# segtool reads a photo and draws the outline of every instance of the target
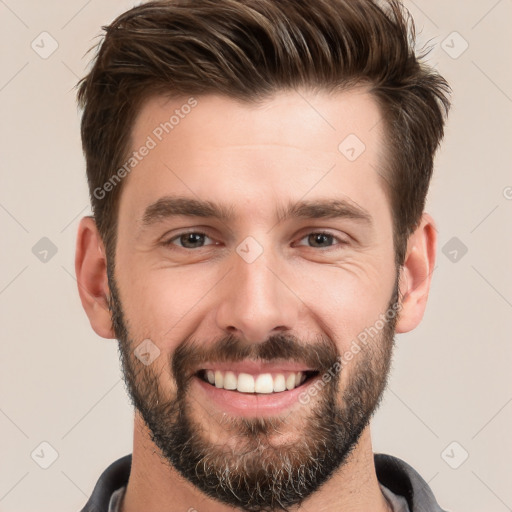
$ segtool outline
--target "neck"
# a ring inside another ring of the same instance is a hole
[[[186,510],[196,510],[202,512],[234,512],[232,507],[221,503],[205,495],[186,480],[168,463],[163,460],[157,447],[151,440],[148,429],[140,416],[136,412],[134,430],[134,440],[131,471],[122,507],[121,512],[137,512],[141,510],[148,512],[181,512],[185,510],[183,504],[187,504]],[[343,466],[324,485],[303,502],[307,509],[319,512],[331,512],[340,511],[361,512],[371,510],[375,512],[391,512],[391,508],[381,491],[375,470],[369,426],[363,432],[358,443]],[[299,505],[288,508],[289,512],[299,511]]]

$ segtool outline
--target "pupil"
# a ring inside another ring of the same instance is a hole
[[[194,245],[200,243],[203,235],[195,233],[189,233],[184,236],[185,243],[184,245],[190,244]]]
[[[319,244],[321,245],[324,241],[324,243],[330,239],[332,235],[324,234],[321,233],[319,234],[312,235],[314,243],[312,245]]]

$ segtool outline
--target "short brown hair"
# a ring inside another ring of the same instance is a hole
[[[156,94],[176,96],[216,93],[247,102],[261,101],[278,91],[298,87],[307,87],[330,92],[364,84],[378,101],[382,112],[389,156],[386,160],[385,187],[392,208],[396,264],[403,264],[408,238],[417,226],[423,211],[433,168],[434,154],[442,137],[445,118],[449,108],[449,86],[441,76],[422,62],[424,55],[417,57],[414,50],[415,38],[413,22],[398,0],[224,0],[161,0],[146,3],[127,11],[106,27],[91,70],[78,84],[78,101],[83,110],[81,131],[91,202],[96,223],[107,250],[107,258],[115,258],[118,206],[122,182],[101,199],[93,192],[103,186],[126,159],[130,145],[131,128],[143,101]]]

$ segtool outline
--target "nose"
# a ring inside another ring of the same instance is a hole
[[[291,275],[282,271],[282,264],[272,254],[271,250],[265,249],[261,255],[254,261],[249,263],[234,252],[233,259],[234,263],[224,282],[216,317],[218,327],[227,333],[232,334],[252,344],[265,342],[269,336],[295,329],[302,303],[293,290],[293,283],[286,283],[286,275]]]

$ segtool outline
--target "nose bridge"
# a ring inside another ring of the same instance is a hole
[[[238,247],[236,252],[233,256],[233,266],[228,275],[228,284],[219,304],[217,318],[218,326],[225,331],[237,334],[249,342],[264,342],[273,332],[293,329],[298,317],[299,300],[295,296],[280,279],[278,270],[281,266],[277,256],[269,246],[264,247],[259,244],[259,250],[253,240],[245,240]],[[252,259],[258,253],[257,257]]]

